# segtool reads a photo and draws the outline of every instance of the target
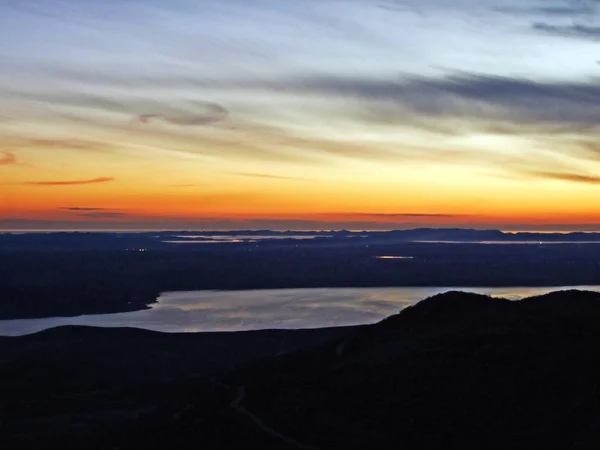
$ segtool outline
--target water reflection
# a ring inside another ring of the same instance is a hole
[[[200,291],[163,293],[151,309],[127,313],[92,315],[64,318],[26,319],[0,321],[0,335],[22,335],[61,325],[80,325],[114,327],[135,327],[168,332],[231,331],[270,328],[307,328],[372,323],[397,312],[409,305],[429,296],[450,290],[461,290],[516,299],[566,288],[513,287],[503,288],[409,288],[339,288],[232,291]],[[582,286],[573,288],[600,291],[600,286]]]

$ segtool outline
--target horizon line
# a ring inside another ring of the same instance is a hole
[[[561,230],[537,230],[533,229],[529,230],[519,230],[496,228],[441,227],[414,227],[416,228],[396,229],[390,229],[386,230],[378,229],[347,229],[343,228],[335,229],[292,229],[248,228],[214,229],[184,228],[175,228],[171,229],[163,228],[126,228],[114,229],[58,228],[54,229],[44,228],[18,229],[0,229],[0,234],[71,233],[180,233],[188,233],[192,232],[201,233],[213,233],[256,232],[285,233],[375,233],[408,232],[422,230],[453,230],[479,232],[499,232],[506,235],[527,234],[596,234],[600,233],[600,227],[596,230],[581,230],[577,229]]]

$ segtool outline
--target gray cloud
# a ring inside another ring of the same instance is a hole
[[[537,22],[531,25],[533,29],[550,35],[565,37],[581,38],[595,40],[600,40],[600,27],[577,24],[569,25],[553,25],[541,22]]]
[[[144,114],[137,116],[136,121],[145,124],[151,123],[153,121],[161,121],[172,124],[182,126],[199,126],[219,122],[225,120],[229,115],[229,111],[222,106],[215,103],[196,103],[195,106],[198,111],[185,114],[178,115]]]
[[[74,211],[103,211],[106,209],[104,208],[82,207],[58,207],[57,209],[63,210]]]
[[[105,119],[110,118],[119,121],[132,116],[135,123],[148,124],[154,122],[162,122],[180,126],[200,126],[220,122],[227,120],[230,114],[229,110],[218,103],[203,101],[179,99],[166,102],[150,98],[128,97],[116,95],[112,97],[82,92],[72,92],[34,93],[14,88],[3,93],[9,97],[18,100],[26,100],[54,109],[58,117],[85,120],[86,114],[73,114],[73,107],[86,113],[101,113]],[[109,74],[102,74],[91,80],[81,79],[82,74],[75,73],[71,74],[66,73],[64,77],[70,77],[74,83],[89,82],[93,81],[102,86],[121,86],[134,90],[149,83],[155,88],[163,87],[176,89],[188,84],[185,79],[177,78],[156,78],[145,82],[143,78],[125,82],[119,78],[114,78]],[[67,140],[58,139],[55,144],[70,144],[77,146],[85,141],[75,139]],[[52,139],[38,141],[40,145],[53,145]],[[202,84],[198,81],[191,84],[198,87]]]
[[[589,18],[595,14],[600,3],[598,0],[561,0],[559,5],[558,2],[553,4],[549,1],[544,6],[536,5],[529,5],[525,2],[520,6],[494,7],[495,11],[518,15],[520,16],[527,15],[540,17],[541,16],[548,18],[563,18],[578,19]]]
[[[572,5],[558,6],[551,6],[532,8],[532,11],[547,15],[554,16],[565,16],[582,15],[589,14],[594,12],[594,8],[592,6],[584,4],[581,2],[572,2]]]
[[[561,132],[594,126],[600,122],[600,111],[596,106],[600,99],[600,82],[596,79],[585,82],[543,82],[525,79],[462,73],[443,78],[399,77],[395,79],[334,76],[309,76],[271,80],[250,79],[210,80],[194,80],[195,86],[204,90],[227,89],[229,93],[253,91],[269,94],[308,96],[307,101],[329,98],[350,103],[323,120],[348,118],[365,124],[395,126],[399,124],[422,127],[444,134],[461,134],[461,128],[504,127],[506,131],[511,127],[538,132]],[[50,103],[79,102],[95,109],[133,113],[136,122],[148,125],[154,122],[163,122],[181,126],[199,126],[220,122],[229,118],[229,111],[219,104],[208,102],[176,102],[172,105],[163,105],[156,101],[118,103],[119,107],[103,103],[100,97],[52,98]],[[177,78],[151,80],[152,86],[175,87],[186,86],[186,80]],[[600,28],[583,25],[572,25],[572,32],[600,36]],[[546,30],[564,28],[541,24],[536,25]],[[440,118],[453,119],[455,123],[439,122]],[[456,120],[467,119],[457,126]],[[237,133],[244,134],[243,126]]]
[[[576,1],[570,2],[572,3],[559,6],[538,6],[530,7],[526,6],[520,7],[498,7],[493,9],[498,12],[519,15],[557,17],[569,17],[586,15],[594,13],[595,8],[591,5]]]
[[[597,15],[600,4],[599,0],[566,0],[564,5],[558,6],[547,6],[535,8],[540,15],[544,15],[547,20],[536,21],[532,24],[532,28],[539,32],[554,36],[586,39],[595,41],[600,39],[600,27],[594,24],[594,17]],[[570,19],[571,23],[565,24],[564,20],[559,24],[554,24],[551,20],[555,17],[566,19]]]
[[[251,88],[269,91],[294,92],[302,95],[325,96],[350,102],[350,106],[344,111],[362,119],[370,117],[373,122],[392,124],[404,124],[431,126],[424,119],[467,119],[468,126],[488,126],[511,125],[524,129],[530,128],[569,130],[593,127],[600,123],[600,82],[593,80],[586,82],[541,82],[525,79],[463,73],[443,78],[421,78],[373,79],[327,76],[323,77],[306,77],[274,82],[249,83]]]

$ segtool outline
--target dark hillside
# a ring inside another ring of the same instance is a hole
[[[115,449],[205,448],[216,449],[479,449],[600,449],[600,375],[600,294],[577,291],[563,291],[515,302],[473,294],[453,292],[431,297],[379,323],[369,326],[319,330],[197,334],[164,334],[128,329],[60,328],[28,336],[0,340],[0,364],[3,448],[82,448]]]

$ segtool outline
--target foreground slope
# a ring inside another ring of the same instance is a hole
[[[56,384],[17,380],[24,371],[40,371],[51,380],[81,368],[67,341],[53,349],[57,336],[37,335],[0,341],[3,351],[1,371],[13,387],[8,394],[38,408],[21,409],[18,423],[21,433],[7,433],[14,439],[22,439],[31,448],[42,448],[48,442],[33,438],[54,433],[55,440],[81,448],[294,448],[345,449],[384,448],[413,449],[600,449],[600,397],[598,392],[600,359],[600,294],[567,290],[516,302],[473,294],[453,292],[431,297],[375,325],[328,330],[288,332],[287,344],[276,344],[279,332],[227,333],[220,335],[222,345],[215,348],[216,340],[202,335],[164,335],[150,332],[146,348],[138,348],[139,356],[118,350],[91,373],[82,373],[76,386],[63,386],[62,394],[56,394]],[[96,348],[114,330],[88,329],[77,342]],[[136,357],[164,368],[160,377],[151,368],[139,373],[132,369]],[[120,348],[136,339],[143,342],[142,332],[130,330],[118,339]],[[207,365],[210,350],[226,363]],[[132,375],[125,384],[119,368],[125,366]],[[89,418],[104,407],[113,414]],[[33,352],[40,346],[46,346],[44,358]],[[167,341],[181,340],[166,353]],[[112,379],[120,386],[115,391],[106,380]],[[74,330],[63,330],[57,334],[71,336]],[[92,399],[103,407],[90,408]],[[43,426],[52,421],[52,432]]]

